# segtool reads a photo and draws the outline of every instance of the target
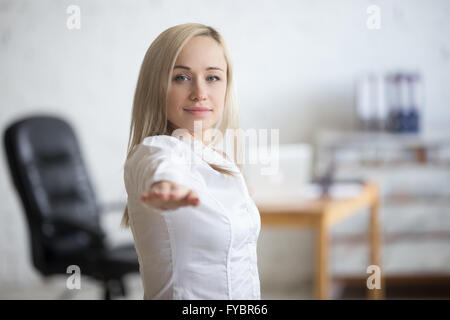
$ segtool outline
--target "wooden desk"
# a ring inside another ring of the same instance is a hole
[[[357,196],[351,198],[341,199],[322,198],[314,200],[299,200],[293,199],[289,202],[285,201],[281,203],[260,202],[256,204],[260,212],[262,226],[313,227],[316,231],[316,261],[315,294],[317,299],[328,299],[329,295],[329,284],[330,280],[329,269],[329,248],[330,230],[333,225],[339,221],[358,212],[362,209],[366,208],[370,209],[369,233],[370,255],[369,260],[371,265],[378,265],[382,271],[380,256],[379,213],[379,192],[378,185],[373,182],[368,182],[363,185],[361,193]],[[384,283],[381,271],[381,289],[368,289],[368,299],[384,299]],[[367,273],[367,278],[371,275]]]

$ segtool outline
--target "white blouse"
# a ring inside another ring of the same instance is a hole
[[[131,228],[139,261],[144,290],[144,299],[240,299],[245,300],[260,299],[260,283],[257,265],[257,242],[261,225],[259,212],[249,195],[243,176],[235,164],[198,140],[183,140],[172,136],[160,135],[147,137],[135,148],[125,164],[124,175],[125,185],[128,196],[128,210]],[[148,191],[153,182],[166,180],[186,186],[196,191],[199,197],[199,205],[182,207],[175,210],[163,210],[150,207],[140,200],[141,194]],[[222,174],[211,168],[208,163],[217,164],[235,173],[235,177]]]

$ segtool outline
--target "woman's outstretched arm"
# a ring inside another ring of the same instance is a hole
[[[125,182],[128,192],[137,194],[141,201],[150,207],[165,210],[173,210],[183,206],[187,206],[191,205],[195,206],[199,204],[199,196],[192,187],[192,177],[190,173],[190,163],[191,159],[186,151],[186,147],[181,141],[174,137],[168,136],[152,136],[146,138],[136,149],[127,161],[125,167]]]

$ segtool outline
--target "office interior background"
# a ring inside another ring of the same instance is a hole
[[[31,115],[48,114],[64,118],[74,127],[97,199],[110,212],[100,217],[110,246],[116,246],[132,241],[131,231],[121,229],[119,224],[126,197],[123,179],[123,167],[128,139],[132,102],[139,69],[148,46],[163,30],[180,23],[197,22],[215,27],[221,32],[231,52],[243,128],[278,129],[280,144],[310,146],[312,153],[298,165],[308,167],[310,180],[332,168],[332,179],[355,179],[376,181],[380,187],[381,258],[386,298],[448,298],[450,290],[450,89],[450,3],[444,0],[346,1],[177,1],[110,1],[0,0],[0,127],[3,133],[13,121]],[[3,145],[0,166],[0,299],[102,299],[102,286],[88,277],[82,277],[81,290],[68,290],[65,283],[70,274],[43,277],[33,265],[28,225],[20,199],[12,183]],[[316,239],[312,229],[280,226],[263,226],[258,243],[258,260],[262,299],[315,299]],[[367,232],[368,210],[362,210],[332,227],[331,232],[329,262],[331,283],[329,299],[365,298],[368,260]],[[390,109],[393,99],[417,102],[410,119],[414,125],[403,132],[392,111],[404,108]],[[126,276],[127,299],[142,299],[143,292],[138,273]],[[73,6],[79,9],[79,28],[70,27]]]

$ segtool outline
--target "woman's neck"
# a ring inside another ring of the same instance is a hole
[[[213,136],[210,134],[208,134],[207,130],[200,133],[194,134],[194,133],[187,130],[179,130],[176,132],[172,131],[172,135],[176,136],[178,138],[192,140],[200,141],[201,142],[205,145],[207,146],[211,144]]]

